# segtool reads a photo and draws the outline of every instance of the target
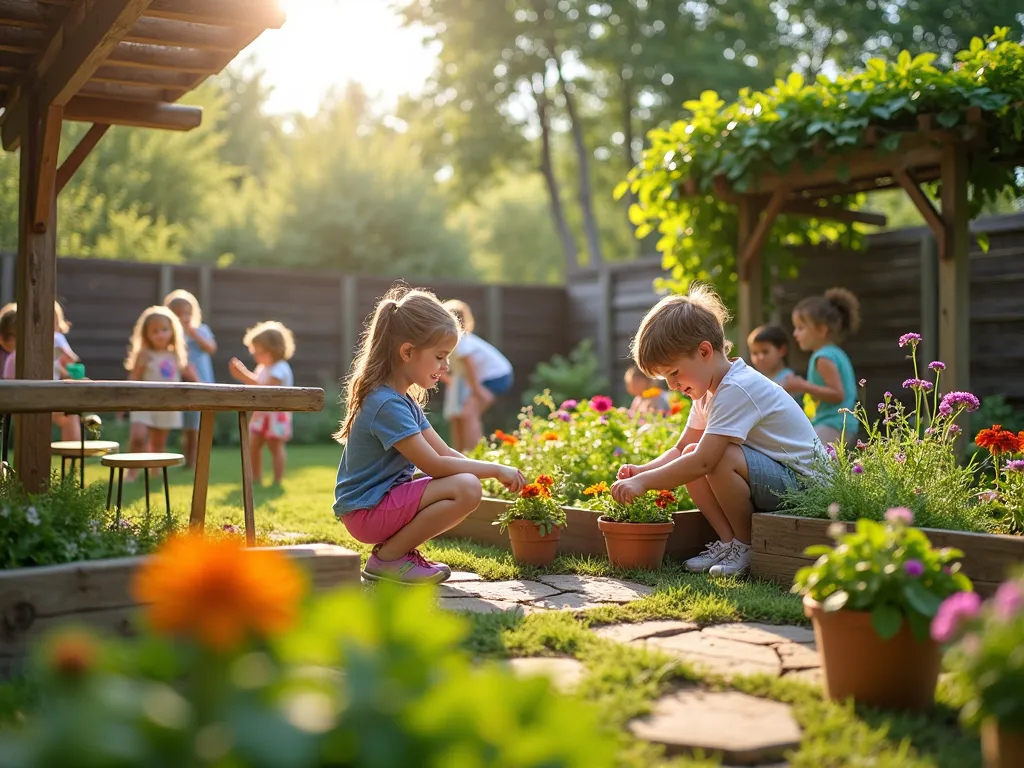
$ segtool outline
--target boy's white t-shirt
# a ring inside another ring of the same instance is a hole
[[[54,380],[61,380],[61,374],[58,366],[60,358],[64,353],[72,357],[73,353],[69,343],[64,333],[57,331],[54,334],[54,348],[53,352],[54,372]]]
[[[477,378],[481,383],[506,376],[513,372],[513,368],[509,360],[492,345],[472,333],[467,333],[461,337],[453,353],[457,358],[467,358],[472,361]]]
[[[732,438],[752,448],[801,475],[812,475],[814,461],[822,449],[816,433],[801,408],[783,388],[746,364],[742,359],[736,359],[714,393],[708,392],[701,398],[693,400],[686,427]]]

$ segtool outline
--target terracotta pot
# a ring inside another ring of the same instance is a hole
[[[992,717],[983,722],[981,729],[981,741],[984,764],[985,768],[1019,768],[1024,765],[1024,731],[1008,729]]]
[[[543,535],[535,523],[527,520],[514,520],[509,523],[508,532],[514,557],[517,562],[542,567],[550,565],[556,556],[561,529],[555,526],[548,535]]]
[[[654,569],[661,567],[665,554],[668,539],[674,528],[674,522],[660,523],[626,523],[614,522],[601,515],[598,520],[598,525],[604,537],[609,560],[616,567]]]
[[[933,704],[940,669],[941,653],[938,645],[929,638],[924,641],[917,640],[905,619],[897,635],[887,640],[880,638],[872,625],[869,612],[845,610],[826,613],[818,602],[806,595],[803,602],[805,615],[811,619],[824,674],[826,696],[834,701],[852,698],[858,703],[890,709],[924,710]]]

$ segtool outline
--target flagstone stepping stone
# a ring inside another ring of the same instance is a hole
[[[663,745],[669,755],[685,754],[698,750],[708,753],[719,753],[724,763],[730,765],[758,765],[779,760],[785,752],[798,746],[801,738],[801,730],[792,715],[789,705],[733,691],[718,692],[683,690],[666,696],[656,701],[651,715],[631,721],[629,728],[636,737]]]
[[[474,582],[482,580],[482,577],[478,574],[471,572],[453,571],[445,583]]]
[[[814,643],[814,634],[812,629],[804,627],[785,625],[773,625],[758,623],[728,623],[709,626],[702,630],[704,634],[730,640],[761,645],[775,645],[786,642],[810,644]]]
[[[783,676],[784,680],[793,680],[817,687],[823,687],[824,683],[823,672],[819,666],[814,668],[801,669],[785,672]]]
[[[576,659],[564,657],[532,657],[530,658],[516,658],[508,661],[508,665],[518,674],[525,676],[544,676],[549,677],[557,688],[564,692],[572,692],[586,673],[584,665]]]
[[[513,602],[529,602],[553,596],[563,591],[537,581],[515,580],[511,581],[489,582],[483,581],[447,583],[441,585],[440,593],[441,597],[476,597],[494,600]]]
[[[578,592],[587,596],[591,601],[604,603],[624,603],[634,601],[652,593],[653,589],[645,585],[623,580],[609,578],[572,575],[554,575],[550,576],[541,576],[537,579],[561,592]]]
[[[795,643],[784,643],[774,647],[781,659],[783,672],[798,670],[820,668],[820,656],[813,647]]]
[[[601,607],[608,604],[594,601],[589,598],[584,594],[573,592],[565,592],[553,596],[534,601],[532,604],[540,608],[551,610],[558,610],[579,611]]]
[[[438,606],[445,610],[486,614],[497,613],[512,610],[522,613],[526,613],[525,607],[514,602],[479,598],[469,596],[465,597],[441,597]]]
[[[736,641],[708,635],[703,632],[689,632],[668,637],[650,637],[645,642],[697,667],[701,667],[710,672],[728,677],[736,675],[765,674],[776,676],[780,675],[782,666],[780,658],[772,647]]]
[[[644,639],[656,637],[667,637],[697,630],[699,626],[692,622],[682,621],[654,620],[628,624],[612,624],[599,627],[594,630],[597,635],[605,639],[623,643],[628,643]]]

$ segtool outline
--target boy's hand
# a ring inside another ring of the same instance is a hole
[[[497,479],[510,493],[517,494],[522,490],[525,485],[525,478],[521,471],[513,467],[502,466],[499,471]]]
[[[634,477],[641,472],[640,466],[629,464],[620,467],[616,476],[618,480],[625,480]]]
[[[614,500],[621,504],[626,505],[632,504],[635,499],[645,493],[648,489],[641,474],[625,479],[621,479],[615,482],[611,488],[611,493]]]

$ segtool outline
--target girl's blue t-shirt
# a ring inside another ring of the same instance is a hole
[[[430,425],[418,403],[407,394],[403,394],[383,384],[371,391],[366,397],[354,419],[340,463],[336,481],[334,510],[336,515],[341,516],[353,511],[374,508],[394,486],[411,480],[415,467],[393,446],[401,440],[430,429]]]
[[[204,351],[197,340],[187,336],[188,361],[195,367],[199,382],[213,383],[215,379],[214,366],[210,354]],[[200,324],[196,329],[198,335],[208,342],[214,341],[214,336],[210,328],[205,324]]]
[[[825,382],[817,370],[817,361],[822,358],[830,360],[836,365],[844,391],[844,399],[839,403],[829,403],[821,402],[808,395],[804,396],[804,407],[814,426],[829,426],[841,432],[845,426],[853,430],[857,426],[841,412],[842,408],[853,410],[857,400],[857,383],[853,366],[847,354],[837,345],[829,344],[813,353],[808,364],[807,382],[819,386],[824,386]]]

